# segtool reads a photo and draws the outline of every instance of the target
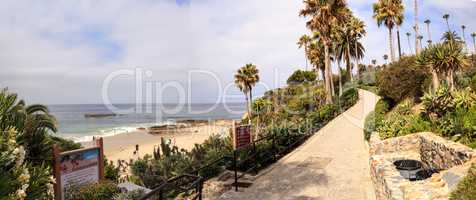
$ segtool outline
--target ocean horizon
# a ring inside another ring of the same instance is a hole
[[[208,120],[231,119],[240,119],[246,109],[246,103],[222,103],[216,104],[206,103],[178,104],[169,103],[165,104],[140,105],[132,104],[114,104],[115,108],[112,108],[107,105],[101,104],[64,104],[48,105],[51,113],[56,117],[58,124],[58,132],[52,134],[57,136],[79,142],[89,141],[94,137],[100,136],[105,137],[135,131],[140,127],[146,128],[155,125],[161,125],[183,120]],[[106,115],[99,117],[86,117],[86,115]],[[128,112],[123,111],[128,110]]]

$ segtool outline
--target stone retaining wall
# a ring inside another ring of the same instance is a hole
[[[371,177],[375,187],[377,198],[382,200],[417,199],[447,199],[450,192],[465,175],[470,165],[470,159],[476,159],[476,152],[468,147],[461,144],[446,140],[432,133],[418,133],[405,136],[381,140],[378,133],[373,133],[369,142]],[[411,159],[422,161],[426,166],[440,170],[440,172],[435,174],[430,178],[425,180],[412,182],[403,178],[393,164],[394,160]]]

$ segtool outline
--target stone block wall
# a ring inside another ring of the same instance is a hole
[[[382,200],[417,199],[447,199],[450,192],[465,175],[470,165],[472,158],[476,163],[476,151],[473,150],[461,144],[449,141],[432,133],[418,133],[400,137],[381,140],[378,133],[373,133],[369,142],[370,162],[371,177],[375,188],[377,199]],[[421,160],[426,166],[441,170],[440,173],[433,174],[431,178],[425,180],[412,182],[403,178],[393,164],[395,160],[408,159]]]

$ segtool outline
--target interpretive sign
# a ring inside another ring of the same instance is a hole
[[[238,149],[249,145],[251,141],[251,125],[243,125],[239,126],[236,126],[235,129],[234,140],[235,138],[235,149]]]
[[[55,146],[54,151],[54,156],[55,164],[54,166],[56,183],[55,187],[55,200],[63,200],[66,190],[73,185],[79,185],[95,183],[102,179],[104,170],[103,169],[103,152],[102,137],[98,140],[96,140],[96,147],[80,149],[66,152],[60,152]]]

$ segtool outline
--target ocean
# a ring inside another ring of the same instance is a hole
[[[65,105],[48,105],[51,114],[56,117],[58,124],[58,131],[56,135],[64,138],[71,139],[77,142],[89,141],[95,136],[100,136],[105,137],[137,130],[140,127],[149,127],[155,125],[160,125],[182,120],[206,120],[229,119],[240,119],[246,109],[245,103],[228,103],[226,104],[202,104],[180,105],[174,104],[152,105],[120,104],[114,105],[116,108],[111,108],[103,104]],[[86,117],[86,115],[105,115],[111,115],[112,116],[92,117]],[[125,108],[130,110],[124,113]]]

